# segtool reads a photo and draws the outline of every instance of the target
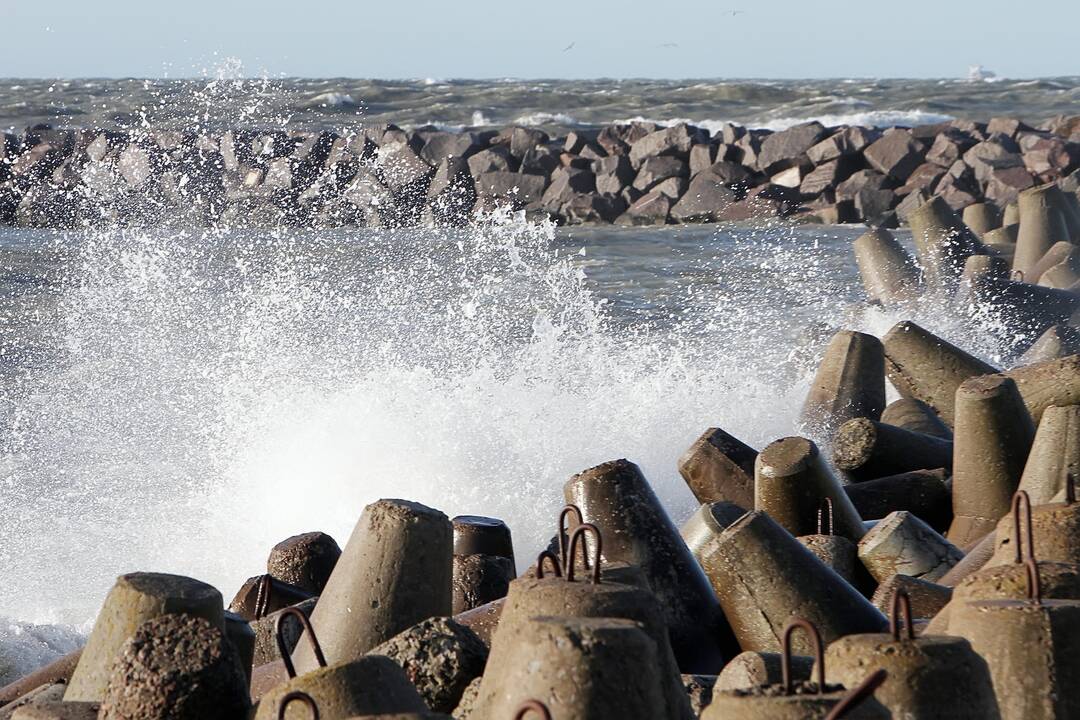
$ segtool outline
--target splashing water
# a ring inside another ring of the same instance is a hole
[[[258,234],[129,232],[49,236],[38,244],[38,275],[52,278],[5,351],[18,367],[5,387],[0,479],[7,519],[0,529],[0,614],[19,620],[0,624],[0,652],[17,659],[13,677],[69,648],[73,634],[29,623],[66,624],[85,632],[116,574],[137,570],[177,572],[215,583],[228,599],[245,577],[261,572],[269,546],[291,534],[321,528],[344,542],[364,505],[381,497],[407,497],[453,513],[489,514],[508,520],[523,561],[545,543],[568,475],[609,459],[625,456],[639,463],[678,523],[694,509],[693,500],[676,472],[676,458],[708,426],[721,426],[757,447],[794,431],[798,411],[830,330],[843,326],[881,334],[897,319],[910,318],[987,357],[996,352],[981,333],[934,304],[889,311],[864,307],[850,252],[854,230],[765,227],[560,231],[500,212],[471,230],[358,230]]]

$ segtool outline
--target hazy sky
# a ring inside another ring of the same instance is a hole
[[[102,0],[0,0],[0,76],[67,77],[111,76],[199,76],[230,58],[241,61],[246,75],[338,76],[387,78],[528,77],[957,77],[977,62],[1007,78],[1080,74],[1080,55],[1074,48],[1080,23],[1080,0],[1051,0],[1044,2],[928,0],[815,2],[804,0],[705,0],[657,1],[555,0],[491,2],[485,0],[308,2],[212,0]]]

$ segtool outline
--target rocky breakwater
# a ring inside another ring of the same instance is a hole
[[[926,201],[939,196],[955,211],[976,205],[984,215],[999,216],[1027,188],[1054,182],[1073,195],[1080,189],[1080,116],[1056,119],[1038,128],[1005,117],[984,123],[964,120],[910,128],[826,127],[815,120],[776,132],[728,124],[715,134],[685,123],[664,127],[643,121],[572,131],[562,138],[528,127],[448,132],[429,126],[407,130],[391,125],[318,132],[236,129],[218,134],[144,130],[123,132],[35,126],[19,134],[0,134],[0,224],[34,227],[61,227],[179,224],[193,226],[399,227],[417,225],[455,226],[467,224],[478,212],[504,204],[563,224],[608,223],[631,225],[732,221],[788,215],[823,223],[859,222],[895,228]]]

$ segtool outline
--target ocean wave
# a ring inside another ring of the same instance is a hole
[[[874,127],[913,126],[951,121],[953,116],[919,110],[870,110],[861,112],[834,114],[813,114],[766,119],[752,119],[744,123],[747,127],[777,131],[786,129],[799,124],[817,120],[826,126],[855,125]],[[673,118],[659,119],[638,116],[613,121],[617,124],[626,124],[636,122],[649,122],[665,127],[681,123],[687,123],[710,131],[715,134],[731,121],[720,119]]]
[[[513,122],[514,124],[528,126],[549,125],[553,124],[570,127],[579,126],[582,124],[574,117],[564,113],[536,112],[517,117]]]
[[[321,108],[346,109],[360,109],[361,103],[347,93],[335,92],[324,92],[301,104],[301,107],[308,109]]]

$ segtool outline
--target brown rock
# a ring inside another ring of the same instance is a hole
[[[904,182],[921,163],[926,153],[925,146],[911,136],[910,132],[901,128],[894,128],[885,132],[881,138],[865,149],[864,156],[867,162],[882,174]]]

